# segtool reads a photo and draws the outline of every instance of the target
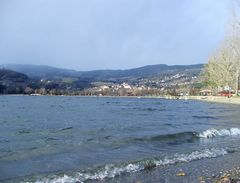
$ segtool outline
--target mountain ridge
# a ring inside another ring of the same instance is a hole
[[[26,74],[28,77],[35,78],[45,78],[68,77],[80,77],[84,79],[95,80],[107,80],[111,78],[119,79],[124,78],[131,77],[135,78],[148,77],[154,77],[154,75],[158,75],[162,73],[163,71],[166,75],[168,71],[179,70],[187,70],[196,69],[200,70],[204,68],[204,64],[182,65],[170,65],[164,64],[148,65],[140,67],[128,69],[118,69],[114,70],[110,69],[101,70],[83,71],[79,71],[71,69],[66,69],[60,68],[44,65],[20,64],[4,64],[0,66],[0,67],[22,73]]]

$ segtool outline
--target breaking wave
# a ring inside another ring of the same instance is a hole
[[[240,135],[240,130],[239,128],[221,129],[217,129],[211,128],[213,129],[209,129],[202,132],[182,132],[171,134],[159,135],[147,137],[137,138],[132,139],[132,141],[137,142],[141,142],[160,141],[172,141],[170,140],[181,142],[190,142],[194,140],[196,140],[200,138],[212,138],[217,137],[232,136],[236,136]]]
[[[146,143],[159,143],[157,142],[164,143],[175,145],[185,143],[192,143],[195,141],[202,139],[207,139],[219,137],[230,136],[240,136],[240,130],[239,128],[221,129],[217,129],[211,128],[213,129],[209,129],[202,132],[193,132],[189,131],[169,134],[154,135],[152,136],[134,137],[136,138],[130,137],[122,139],[115,139],[111,136],[107,136],[103,137],[99,140],[99,139],[90,138],[85,140],[86,143],[96,142],[99,143],[101,139],[101,141],[107,140],[115,144],[119,144],[121,145],[125,144]],[[46,140],[56,140],[58,139],[53,139],[50,138]]]
[[[195,151],[188,154],[175,154],[174,156],[170,157],[166,157],[162,159],[156,159],[158,158],[148,160],[144,160],[136,162],[134,162],[126,164],[116,164],[118,165],[110,164],[106,165],[106,166],[90,170],[83,171],[81,172],[77,172],[71,175],[55,175],[47,178],[43,178],[36,181],[28,181],[26,182],[45,183],[62,183],[66,182],[73,183],[81,183],[86,181],[95,180],[102,180],[106,178],[114,178],[114,177],[122,175],[122,174],[138,172],[144,170],[150,169],[159,166],[164,166],[194,161],[207,158],[214,158],[220,156],[226,155],[228,153],[227,150],[220,148],[212,148],[210,149],[205,149],[201,151]]]
[[[211,138],[215,137],[228,136],[236,136],[240,135],[240,129],[238,128],[231,128],[229,129],[223,129],[219,130],[215,129],[211,129],[204,131],[203,132],[198,134],[199,137],[202,138]]]

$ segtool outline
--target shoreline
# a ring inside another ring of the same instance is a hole
[[[240,181],[240,167],[238,166],[227,170],[219,172],[218,174],[208,177],[207,175],[207,177],[201,176],[199,178],[200,183],[212,182],[215,183],[239,183]]]
[[[19,94],[2,94],[1,96],[24,96],[39,97],[43,96],[58,97],[87,97],[106,98],[132,98],[153,99],[157,99],[176,100],[195,100],[207,102],[216,103],[229,104],[233,104],[240,105],[240,97],[238,97],[234,96],[229,98],[224,96],[167,96],[169,95],[163,96],[93,96],[75,95],[37,95]]]
[[[219,96],[189,96],[188,99],[193,100],[197,100],[206,102],[215,103],[230,104],[240,105],[240,97],[235,97],[235,96],[228,98],[229,97]]]

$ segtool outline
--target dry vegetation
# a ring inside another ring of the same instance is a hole
[[[239,89],[239,80],[240,58],[240,20],[239,16],[236,12],[240,9],[240,3],[236,2],[234,5],[234,8],[231,13],[231,20],[229,24],[229,29],[225,38],[215,52],[211,55],[205,68],[204,75],[205,80],[207,84],[211,89],[215,89],[216,91],[227,90],[233,90],[237,93]]]

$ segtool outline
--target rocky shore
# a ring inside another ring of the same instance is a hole
[[[237,167],[233,169],[228,171],[222,172],[220,172],[220,174],[216,176],[204,179],[205,178],[200,179],[200,182],[202,183],[209,182],[204,180],[210,180],[210,182],[217,183],[240,183],[240,167]]]

